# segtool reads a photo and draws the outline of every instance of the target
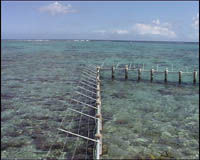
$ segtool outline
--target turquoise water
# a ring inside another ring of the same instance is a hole
[[[2,157],[9,158],[41,158],[46,156],[49,146],[42,146],[54,141],[60,121],[68,112],[66,111],[67,105],[67,97],[70,97],[79,78],[80,71],[85,64],[101,65],[104,61],[103,67],[110,67],[119,63],[119,67],[129,64],[137,66],[144,64],[146,70],[150,70],[152,66],[156,69],[158,63],[160,72],[167,68],[170,72],[173,64],[173,71],[192,71],[199,68],[199,57],[198,52],[199,48],[197,43],[131,42],[103,41],[80,41],[78,42],[61,40],[41,41],[24,41],[2,40],[2,71],[1,75],[2,85],[1,99],[2,103],[1,110],[1,149]],[[199,84],[192,85],[192,75],[188,74],[183,74],[183,84],[178,86],[178,74],[169,74],[169,84],[163,84],[163,74],[159,74],[155,75],[153,83],[149,82],[149,73],[142,73],[142,80],[137,83],[137,72],[129,71],[129,78],[126,82],[124,79],[124,71],[116,71],[114,81],[111,80],[111,71],[101,71],[102,105],[102,112],[104,120],[103,125],[103,154],[102,158],[158,158],[169,157],[189,159],[190,158],[199,158]],[[59,143],[67,137],[59,137]],[[61,147],[57,147],[58,152]]]

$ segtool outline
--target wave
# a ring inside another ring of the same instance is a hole
[[[87,41],[87,42],[91,40],[74,40],[72,41],[77,42],[81,41],[82,42]]]
[[[34,40],[29,39],[31,40],[26,39],[28,40],[17,40],[17,41],[30,42],[38,42],[49,41],[51,40],[44,40],[40,39]]]
[[[47,41],[51,41],[49,40],[24,40],[27,41],[37,41],[35,42],[40,41],[38,42]]]

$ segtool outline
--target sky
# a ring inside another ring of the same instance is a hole
[[[90,39],[113,40],[120,40],[165,41],[199,41],[199,12],[198,1],[139,1],[70,1],[2,1],[1,9],[2,16],[1,20],[2,26],[2,39]]]

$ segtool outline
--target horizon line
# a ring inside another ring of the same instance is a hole
[[[180,41],[174,40],[175,41],[171,40],[173,41],[165,40],[124,40],[108,39],[63,39],[65,38],[58,39],[60,38],[56,39],[58,38],[52,39],[33,39],[29,38],[31,39],[26,38],[22,39],[24,38],[20,39],[16,39],[12,38],[13,39],[9,38],[4,38],[0,40],[83,40],[98,41],[119,41],[124,42],[122,41],[127,42],[132,42],[130,41],[137,42],[175,42],[190,43],[199,43],[199,41]]]

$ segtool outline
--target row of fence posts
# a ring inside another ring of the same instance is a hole
[[[164,82],[166,82],[167,84],[168,78],[168,69],[166,68],[164,72]],[[196,84],[197,80],[197,71],[194,71],[193,74],[193,83]],[[152,69],[150,71],[150,81],[152,82],[154,77],[154,73],[155,71],[156,70]],[[125,65],[125,80],[129,79],[128,78],[128,65]],[[142,69],[140,68],[138,68],[138,81],[142,80],[141,79],[141,75]],[[182,71],[180,71],[178,72],[179,78],[179,84],[183,83],[182,82]],[[111,69],[112,71],[112,79],[116,78],[115,77],[115,69],[113,65]]]

